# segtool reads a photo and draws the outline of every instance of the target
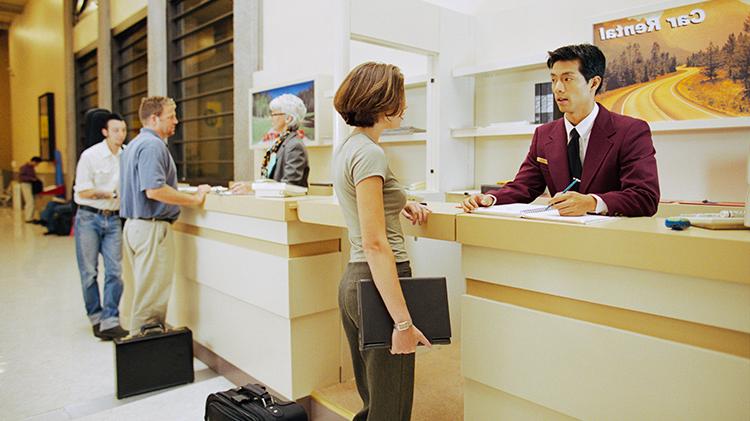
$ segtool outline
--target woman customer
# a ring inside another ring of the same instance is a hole
[[[334,104],[336,110],[353,130],[351,134],[335,152],[333,161],[334,187],[347,224],[351,246],[350,259],[339,288],[339,304],[344,328],[350,347],[357,387],[364,404],[362,410],[354,417],[354,421],[405,421],[410,419],[413,397],[415,350],[419,343],[431,346],[418,327],[412,324],[398,278],[412,276],[399,217],[401,213],[413,223],[425,224],[430,210],[417,203],[407,202],[404,190],[390,170],[385,153],[378,142],[384,129],[399,128],[406,106],[403,76],[398,67],[388,64],[368,62],[358,66],[351,71],[336,92]],[[373,279],[378,290],[394,323],[391,348],[360,351],[358,345],[358,307],[355,283],[361,279]]]
[[[279,135],[265,154],[261,166],[261,177],[308,188],[308,178],[310,170],[308,160],[308,154],[303,142],[299,129],[307,113],[307,109],[303,101],[297,96],[290,94],[283,94],[271,100],[269,105],[272,122],[272,130]],[[233,193],[243,194],[251,192],[251,183],[247,182],[235,183],[232,189]]]

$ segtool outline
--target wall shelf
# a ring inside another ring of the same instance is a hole
[[[523,123],[503,123],[485,127],[462,128],[452,129],[451,131],[451,135],[456,138],[492,137],[497,136],[509,136],[532,135],[539,124]]]
[[[750,117],[739,117],[737,118],[730,118],[699,120],[665,121],[660,121],[649,123],[653,134],[684,131],[733,129],[750,128]],[[453,137],[458,138],[495,137],[532,135],[539,124],[521,123],[503,123],[486,127],[460,128],[450,130]]]
[[[405,88],[411,88],[422,87],[426,86],[429,79],[429,76],[426,74],[420,74],[422,75],[417,75],[405,77],[404,85],[405,83]]]
[[[385,135],[381,136],[379,143],[387,144],[404,143],[424,143],[427,141],[427,137],[426,133],[422,132],[423,133],[418,133],[402,135]]]
[[[526,70],[532,70],[541,69],[546,67],[546,55],[535,55],[531,56],[523,57],[510,60],[501,60],[470,66],[463,66],[455,68],[452,73],[454,77],[474,76],[487,74]]]

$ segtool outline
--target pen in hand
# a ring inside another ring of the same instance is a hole
[[[580,179],[574,177],[570,184],[560,193],[563,194],[569,191],[575,184],[580,182]],[[545,211],[550,209],[550,208],[554,205],[550,204],[545,208]]]

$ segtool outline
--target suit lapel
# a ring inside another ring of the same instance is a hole
[[[609,111],[599,103],[599,112],[592,128],[587,147],[583,164],[583,168],[580,193],[587,193],[593,179],[596,175],[612,145],[610,138],[615,132]]]
[[[570,180],[570,174],[567,157],[567,136],[563,119],[557,119],[556,125],[551,130],[545,146],[545,152],[549,170],[551,175],[554,186],[550,186],[550,190],[561,191],[566,187]]]

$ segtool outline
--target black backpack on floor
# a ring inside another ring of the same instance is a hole
[[[66,236],[70,235],[73,223],[76,205],[72,202],[62,203],[50,202],[42,215],[42,221],[44,225],[46,225],[48,231],[44,235],[53,235]]]
[[[295,402],[286,402],[273,397],[261,384],[248,384],[227,391],[210,394],[206,400],[205,421],[308,421],[308,417],[303,407]]]

